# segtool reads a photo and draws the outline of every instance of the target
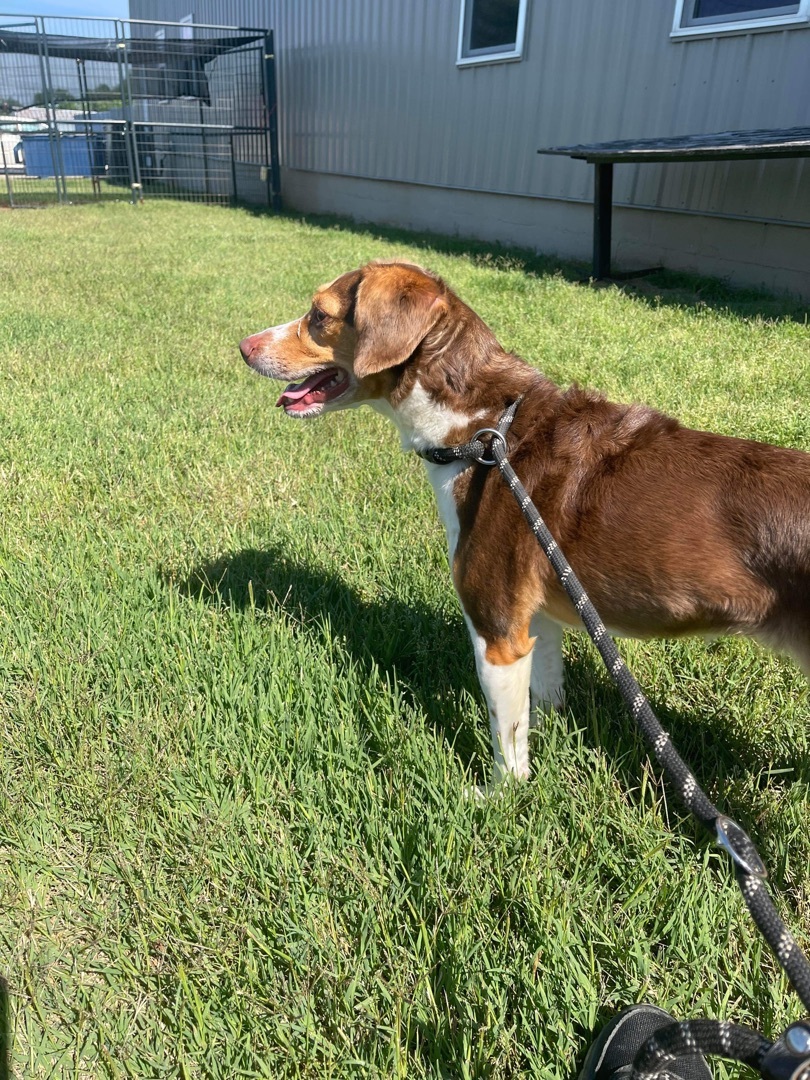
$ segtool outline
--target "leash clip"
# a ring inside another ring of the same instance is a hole
[[[482,428],[474,434],[470,441],[473,443],[480,441],[479,437],[483,435],[489,434],[493,437],[489,445],[491,451],[493,444],[495,438],[499,438],[503,443],[505,452],[507,444],[505,436],[501,431],[491,428]],[[495,457],[490,458],[486,458],[482,456],[474,456],[474,460],[479,463],[486,466],[492,466],[497,464]]]
[[[718,815],[715,822],[718,844],[727,851],[736,865],[745,872],[753,876],[763,879],[767,877],[767,870],[753,842],[744,830],[736,822],[724,815]]]
[[[804,1020],[791,1024],[781,1037],[774,1042],[763,1058],[759,1067],[762,1075],[767,1080],[806,1080],[810,1073],[810,1021]]]

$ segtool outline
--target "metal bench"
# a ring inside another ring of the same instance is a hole
[[[810,128],[744,131],[653,139],[633,140],[544,148],[537,151],[542,154],[561,155],[583,160],[595,165],[593,253],[593,278],[600,279],[610,277],[613,192],[613,164],[620,163],[714,161],[741,159],[810,157]]]

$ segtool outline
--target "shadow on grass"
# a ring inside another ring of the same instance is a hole
[[[411,230],[331,215],[299,214],[285,210],[282,217],[325,230],[335,230],[369,238],[407,245],[425,252],[428,268],[430,254],[458,256],[485,267],[520,272],[531,277],[559,277],[570,283],[598,289],[615,287],[632,299],[651,307],[672,306],[680,308],[715,309],[743,319],[762,318],[771,321],[789,321],[806,325],[810,319],[810,307],[807,302],[788,295],[772,294],[762,290],[731,286],[722,280],[668,270],[653,271],[624,280],[620,277],[603,281],[593,281],[589,265],[538,253],[528,249],[484,242],[471,238]],[[279,216],[263,208],[244,206],[244,210],[258,217]]]
[[[340,637],[357,663],[371,674],[374,668],[393,678],[467,768],[479,762],[482,733],[460,724],[455,705],[462,690],[483,702],[461,613],[451,615],[418,602],[408,603],[393,595],[374,602],[364,600],[340,576],[321,567],[297,561],[281,548],[248,549],[199,565],[179,586],[181,594],[219,605],[240,609],[276,607],[288,613],[317,635],[327,621],[333,635]],[[637,789],[648,753],[616,687],[608,679],[594,650],[582,646],[571,649],[566,672],[568,711],[584,726],[587,741],[608,755],[627,790]],[[761,773],[768,783],[760,747],[721,717],[679,712],[657,702],[655,687],[644,687],[656,713],[701,784],[711,791],[721,791],[739,775]],[[792,757],[789,783],[810,781],[810,763],[806,755]],[[758,822],[746,817],[746,807],[721,807],[739,820],[757,841]]]
[[[672,744],[710,796],[718,801],[721,812],[729,814],[745,827],[755,841],[762,836],[762,827],[750,807],[725,804],[722,793],[738,779],[755,777],[757,786],[772,785],[787,786],[810,783],[810,757],[806,752],[792,751],[784,760],[778,755],[763,759],[761,740],[748,736],[738,725],[732,726],[721,713],[688,712],[670,708],[658,698],[654,686],[641,686],[663,727],[671,735]],[[567,707],[576,718],[585,721],[588,741],[592,746],[601,748],[611,759],[626,790],[638,788],[644,764],[649,759],[654,775],[663,776],[661,768],[644,742],[617,689],[611,682],[595,652],[583,649],[566,664]],[[685,813],[668,783],[667,798],[679,813]],[[780,774],[775,781],[771,770]]]
[[[183,581],[175,583],[182,595],[199,598],[215,605],[242,610],[276,608],[302,624],[313,635],[326,634],[325,623],[334,637],[340,638],[359,666],[371,676],[374,669],[395,679],[400,690],[427,718],[432,727],[447,741],[467,768],[480,757],[481,741],[478,733],[460,723],[454,708],[447,705],[448,692],[464,688],[478,697],[478,685],[467,635],[460,612],[448,619],[445,614],[421,603],[407,603],[393,595],[380,602],[365,601],[340,576],[324,568],[295,561],[284,549],[271,547],[266,550],[248,549],[201,564]]]
[[[478,720],[478,732],[459,730],[455,704],[462,688],[482,702],[462,617],[420,602],[408,603],[393,594],[374,601],[364,600],[340,575],[305,559],[294,558],[278,544],[266,550],[246,549],[202,563],[177,586],[182,594],[223,609],[280,611],[300,622],[317,641],[327,622],[332,635],[338,634],[361,670],[376,668],[392,676],[411,693],[439,735],[444,738],[463,765],[487,773],[490,756],[481,753],[484,720]],[[567,714],[559,722],[570,727],[584,727],[584,742],[606,753],[620,783],[635,802],[648,755],[618,693],[602,670],[594,651],[578,643],[570,649],[566,679],[569,692]],[[701,783],[710,790],[732,777],[761,768],[752,747],[732,743],[722,721],[661,708],[650,686],[652,704]],[[421,1050],[431,1061],[441,1059],[447,1040],[453,1040],[441,1018],[434,1025],[418,1023]],[[720,806],[740,822],[759,846],[762,842],[761,827],[748,806]],[[459,981],[439,963],[430,980],[437,1001],[453,991]],[[671,828],[691,837],[701,846],[711,842],[699,826],[676,811]],[[586,1048],[612,1012],[602,1007],[593,1031],[577,1026],[576,1037]],[[777,889],[784,884],[784,875],[776,866],[770,866]],[[667,801],[675,803],[671,787],[667,787]],[[454,1006],[451,1011],[461,1015],[463,1009]]]
[[[11,1080],[10,1062],[11,1048],[11,1034],[10,1001],[8,985],[5,979],[0,975],[0,1080]]]

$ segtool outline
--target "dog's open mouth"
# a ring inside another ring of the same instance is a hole
[[[337,367],[329,367],[309,377],[297,384],[293,383],[289,384],[277,400],[276,405],[283,408],[288,415],[309,416],[321,411],[324,405],[342,396],[350,387],[349,373]]]

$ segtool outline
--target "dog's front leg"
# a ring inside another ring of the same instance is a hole
[[[487,700],[494,757],[493,781],[497,784],[509,775],[523,779],[529,776],[528,741],[529,715],[529,689],[532,666],[532,640],[525,634],[525,647],[516,647],[514,642],[503,639],[487,640],[479,634],[468,617],[467,622],[471,635],[479,680]]]
[[[537,727],[541,722],[541,717],[552,709],[561,710],[564,705],[563,664],[562,647],[563,627],[543,614],[539,613],[532,618],[530,632],[536,638],[532,658],[530,689],[531,695],[531,709],[530,726]]]

